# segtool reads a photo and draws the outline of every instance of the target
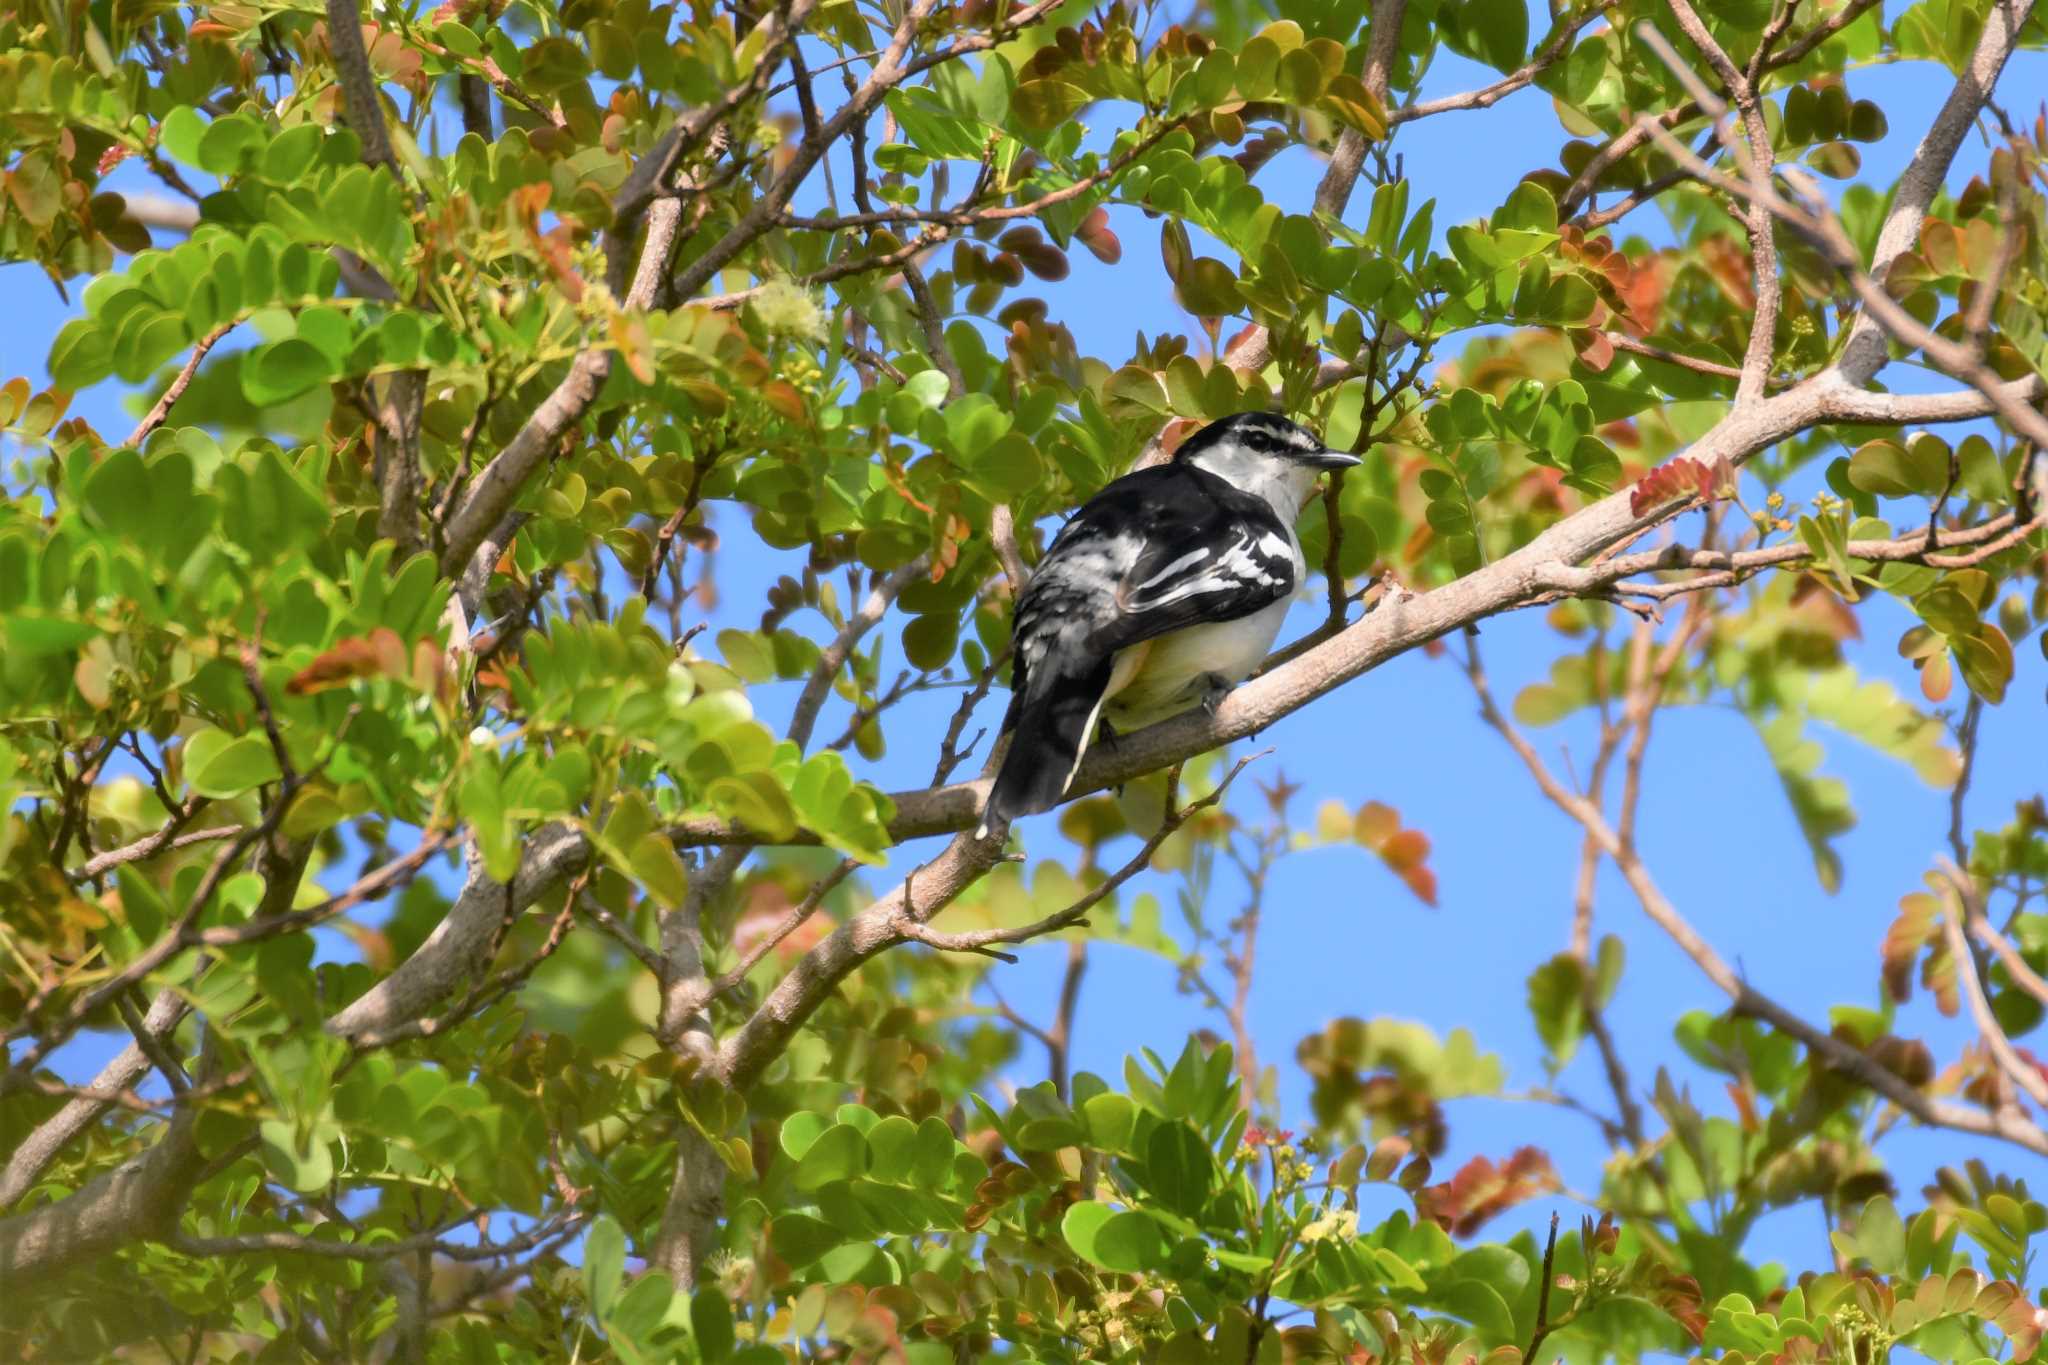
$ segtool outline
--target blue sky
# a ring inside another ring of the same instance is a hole
[[[1276,751],[1246,776],[1300,782],[1296,819],[1307,824],[1322,799],[1386,801],[1431,839],[1441,908],[1426,910],[1374,859],[1359,850],[1308,851],[1282,863],[1269,892],[1250,1016],[1265,1061],[1278,1065],[1286,1122],[1303,1126],[1308,1083],[1292,1060],[1296,1042],[1341,1014],[1421,1020],[1441,1033],[1462,1026],[1506,1063],[1511,1091],[1542,1084],[1541,1052],[1524,1005],[1527,973],[1567,942],[1579,831],[1539,797],[1514,755],[1482,724],[1455,660],[1412,651],[1273,727],[1256,744]],[[1824,895],[1761,744],[1739,713],[1708,706],[1668,710],[1658,721],[1638,839],[1647,863],[1674,902],[1759,988],[1818,1020],[1832,1003],[1876,1004],[1878,946],[1898,904],[1944,847],[1948,794],[1848,739],[1824,734],[1827,772],[1848,782],[1860,824],[1839,842],[1846,870],[1839,894]],[[1491,211],[1525,170],[1554,162],[1563,134],[1546,95],[1527,89],[1489,112],[1449,114],[1403,127],[1396,142],[1419,199],[1435,196],[1437,231]],[[1722,1010],[1727,1000],[1646,919],[1609,869],[1600,881],[1595,930],[1624,937],[1630,965],[1609,1015],[1641,1097],[1666,1065],[1710,1112],[1728,1112],[1718,1081],[1694,1071],[1671,1040],[1671,1025],[1688,1009]],[[1096,947],[1077,1022],[1074,1066],[1116,1077],[1124,1054],[1145,1045],[1171,1057],[1189,1030],[1222,1023],[1175,990],[1172,970],[1155,958],[1107,945]],[[1085,352],[1122,359],[1133,332],[1194,331],[1153,259],[1157,222],[1116,210],[1125,259],[1113,268],[1076,251],[1070,280],[1042,290]],[[1468,1100],[1453,1106],[1451,1146],[1437,1170],[1534,1142],[1548,1149],[1573,1189],[1594,1190],[1608,1148],[1587,1120],[1544,1105]],[[1977,824],[2002,825],[2014,800],[2039,790],[2048,668],[2030,641],[2005,705],[1986,712],[1970,813]],[[1863,183],[1889,184],[1949,86],[1942,70],[1904,65],[1854,74],[1850,93],[1884,105],[1892,132],[1864,153]],[[31,266],[0,269],[0,295],[16,322],[0,340],[0,372],[44,375],[44,342],[72,311]],[[741,520],[725,511],[714,627],[753,625],[764,586],[802,560],[754,548]],[[1558,644],[1536,613],[1488,621],[1482,636],[1495,689],[1504,699],[1546,673]],[[954,698],[942,693],[904,706],[890,725],[892,752],[870,774],[885,787],[921,783]],[[1909,1208],[1934,1166],[1977,1154],[2022,1174],[2034,1163],[1985,1143],[1905,1129],[1884,1142]],[[1010,1005],[1041,1020],[1051,1015],[1065,948],[1039,945],[995,975]],[[1796,1269],[1823,1265],[1828,1254],[1816,1214],[1766,1220],[1751,1247]],[[1891,649],[1906,617],[1884,602],[1867,612],[1856,663],[1914,695],[1913,675]],[[1267,197],[1295,209],[1306,205],[1321,167],[1305,153],[1286,154],[1260,174]],[[2017,116],[2032,113],[2021,94],[2048,89],[2048,55],[2016,57],[2002,87]],[[1488,83],[1495,74],[1446,54],[1424,82],[1424,98]],[[1558,1084],[1603,1109],[1612,1108],[1595,1057],[1585,1048]],[[1568,723],[1533,735],[1548,760],[1591,755],[1590,731]],[[1926,1027],[1939,1055],[1952,1055],[1968,1030],[1916,1006],[1904,1023]],[[1577,1210],[1562,1198],[1518,1207],[1488,1230],[1540,1229],[1554,1204],[1570,1219]],[[132,420],[107,392],[82,395],[76,408],[116,435]],[[118,1041],[92,1037],[62,1054],[82,1078]],[[1051,816],[1021,825],[1026,851],[1057,855]],[[1959,188],[1989,157],[1975,137],[1966,142],[1949,183]],[[755,702],[771,723],[786,715],[794,687],[765,687]],[[1664,240],[1655,211],[1641,211],[1616,230]],[[1234,914],[1236,887],[1220,875],[1211,923]],[[1896,365],[1885,377],[1902,390],[1931,387],[1925,376]],[[1040,1055],[1027,1043],[1015,1079],[1041,1077]],[[900,851],[894,873],[937,850],[929,841]],[[1298,610],[1290,635],[1319,618],[1313,602]],[[1001,694],[977,718],[994,728]],[[837,733],[838,709],[819,731]]]

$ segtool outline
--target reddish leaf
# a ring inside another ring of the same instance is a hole
[[[1074,235],[1089,251],[1106,264],[1116,265],[1121,260],[1121,243],[1114,231],[1109,228],[1107,212],[1099,206],[1091,211]]]
[[[1508,1208],[1562,1186],[1547,1154],[1534,1146],[1523,1147],[1498,1166],[1486,1156],[1474,1157],[1448,1181],[1416,1192],[1417,1215],[1432,1219],[1455,1236],[1466,1237],[1476,1232],[1485,1222]]]
[[[1639,516],[1678,498],[1697,498],[1709,501],[1726,496],[1734,489],[1734,470],[1725,457],[1709,463],[1688,457],[1677,457],[1649,471],[1632,486],[1630,503],[1632,514]]]
[[[1597,373],[1603,372],[1612,364],[1616,354],[1616,349],[1606,333],[1588,329],[1571,329],[1567,334],[1580,360],[1590,369]]]
[[[379,627],[367,637],[351,637],[338,642],[293,676],[285,686],[291,695],[304,695],[347,684],[359,678],[375,676],[407,676],[411,670],[407,649],[396,633],[387,627]]]
[[[1418,898],[1432,907],[1437,906],[1437,886],[1435,876],[1426,864],[1430,846],[1428,837],[1418,830],[1401,828],[1398,812],[1380,802],[1369,802],[1357,811],[1354,823],[1354,836],[1358,843],[1372,849]]]

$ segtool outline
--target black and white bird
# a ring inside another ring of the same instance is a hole
[[[1360,464],[1357,456],[1328,448],[1308,430],[1279,415],[1253,411],[1220,419],[1187,438],[1171,461],[1122,476],[1084,504],[1056,535],[1017,603],[1013,636],[1013,697],[1002,728],[1011,739],[980,823],[982,837],[1021,816],[1049,809],[1065,795],[1100,722],[1128,732],[1201,704],[1210,710],[1266,656],[1306,570],[1293,524],[1321,472]]]

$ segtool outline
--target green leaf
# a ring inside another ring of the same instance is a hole
[[[1945,484],[1947,472],[1945,452],[1938,465],[1930,457],[1934,447],[1915,441],[1912,451],[1889,438],[1866,442],[1851,455],[1848,477],[1851,484],[1862,491],[1886,497],[1937,494]]]
[[[186,165],[198,169],[205,169],[200,157],[200,146],[209,126],[192,105],[181,103],[172,108],[164,117],[158,129],[158,145],[169,156]]]
[[[261,172],[264,178],[282,185],[294,184],[309,169],[317,157],[326,132],[317,123],[307,122],[285,129],[274,137],[264,149]],[[456,25],[444,25],[443,29],[460,27]]]
[[[1064,122],[1092,99],[1088,92],[1068,82],[1046,79],[1027,82],[1017,87],[1012,97],[1012,108],[1025,126],[1034,129],[1050,129]]]
[[[1951,638],[1951,645],[1964,680],[1973,692],[1994,705],[2002,702],[2014,672],[2014,654],[2009,640],[1998,626],[1985,622],[1975,634]]]
[[[233,797],[266,783],[279,781],[282,774],[266,737],[255,733],[232,738],[220,729],[210,728],[199,732],[186,742],[184,757],[186,776],[195,793],[220,800]]]
[[[1517,185],[1502,208],[1492,216],[1490,223],[1493,228],[1513,228],[1544,232],[1554,232],[1558,226],[1558,213],[1556,201],[1548,189],[1533,181],[1525,181]]]
[[[652,1270],[636,1278],[601,1316],[608,1333],[616,1344],[621,1340],[632,1343],[639,1343],[660,1329],[674,1302],[674,1287],[667,1274],[659,1270]]]
[[[1472,55],[1504,74],[1513,73],[1521,66],[1528,49],[1529,27],[1528,9],[1522,0],[1466,0],[1459,13],[1458,24],[1462,41]]]
[[[1530,976],[1527,984],[1528,1004],[1539,1034],[1550,1054],[1547,1064],[1554,1069],[1561,1069],[1572,1058],[1584,1027],[1585,968],[1578,958],[1568,953],[1561,953],[1539,966]]]
[[[1097,1201],[1086,1201],[1071,1206],[1062,1220],[1062,1235],[1073,1250],[1088,1261],[1110,1270],[1133,1273],[1156,1268],[1163,1265],[1167,1249],[1163,1234],[1155,1222],[1135,1209],[1117,1212]]]
[[[200,168],[214,175],[223,177],[240,172],[261,148],[265,134],[256,120],[239,114],[216,120],[200,137],[197,149]]]
[[[770,1244],[775,1253],[794,1270],[810,1264],[849,1240],[847,1236],[829,1224],[809,1215],[798,1213],[787,1213],[775,1217],[769,1227]]]
[[[857,1128],[845,1123],[837,1123],[819,1136],[808,1148],[798,1164],[794,1182],[799,1190],[814,1191],[831,1182],[848,1179],[863,1174],[868,1168],[868,1150],[865,1138]]]
[[[623,1275],[625,1236],[618,1222],[608,1214],[601,1214],[594,1221],[586,1239],[583,1254],[583,1281],[587,1297],[598,1318],[606,1317],[617,1298]]]
[[[240,369],[243,396],[256,407],[276,406],[297,397],[326,382],[334,372],[333,361],[318,347],[301,337],[291,337],[257,347],[244,357]]]
[[[259,1123],[260,1150],[265,1166],[279,1182],[300,1193],[309,1193],[324,1189],[334,1178],[334,1166],[328,1144],[316,1137],[301,1139],[292,1121],[271,1119]]]
[[[1435,1302],[1445,1310],[1469,1322],[1492,1340],[1502,1342],[1514,1339],[1516,1332],[1514,1317],[1500,1291],[1489,1284],[1467,1279],[1449,1284],[1432,1296]]]
[[[809,1110],[798,1110],[785,1119],[780,1129],[779,1144],[791,1161],[801,1161],[815,1143],[833,1124],[833,1120],[825,1115]]]
[[[107,331],[89,319],[79,318],[67,322],[60,330],[52,346],[47,362],[52,381],[56,386],[70,392],[77,392],[100,382],[113,372],[113,353]]]
[[[1104,1152],[1119,1153],[1125,1151],[1131,1139],[1136,1120],[1136,1107],[1129,1097],[1111,1091],[1090,1097],[1077,1108],[1091,1146]]]
[[[705,1286],[692,1295],[690,1306],[691,1326],[699,1357],[706,1362],[723,1361],[731,1355],[736,1343],[736,1338],[731,1306],[724,1293],[714,1286]]]
[[[914,617],[905,626],[902,637],[905,657],[915,667],[929,671],[935,671],[946,666],[953,658],[958,635],[959,618],[951,611],[942,611]]]
[[[632,869],[636,878],[665,909],[673,910],[682,905],[687,893],[688,879],[686,869],[671,842],[659,833],[648,833],[637,840],[630,853]]]
[[[1191,1218],[1200,1217],[1215,1179],[1214,1159],[1209,1148],[1185,1122],[1160,1123],[1154,1128],[1146,1145],[1145,1185],[1167,1208]]]
[[[902,1115],[891,1115],[882,1118],[864,1134],[870,1161],[867,1178],[884,1183],[908,1183],[916,1155],[919,1133],[918,1126]]]
[[[330,512],[324,499],[301,481],[275,448],[269,448],[249,467],[225,464],[215,475],[217,493],[221,499],[221,524],[229,538],[243,548],[261,565],[317,540],[330,529]]]
[[[1175,283],[1175,297],[1184,309],[1200,317],[1218,317],[1231,315],[1241,310],[1243,303],[1238,293],[1236,276],[1224,262],[1212,257],[1195,257]]]
[[[1832,1234],[1832,1241],[1847,1259],[1865,1261],[1877,1274],[1894,1275],[1905,1272],[1907,1239],[1905,1224],[1888,1196],[1878,1195],[1869,1200],[1858,1215],[1853,1231],[1838,1230]]]

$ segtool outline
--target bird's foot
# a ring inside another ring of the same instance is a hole
[[[1113,753],[1118,747],[1121,737],[1114,725],[1106,718],[1099,718],[1097,724],[1097,746],[1105,752]],[[1114,795],[1121,795],[1122,783],[1109,788]]]
[[[1202,691],[1199,704],[1202,710],[1211,717],[1215,716],[1223,701],[1233,689],[1233,685],[1220,675],[1214,673],[1204,674],[1200,681]]]

